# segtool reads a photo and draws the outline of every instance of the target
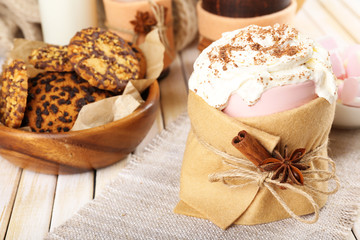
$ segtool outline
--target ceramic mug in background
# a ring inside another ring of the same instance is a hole
[[[273,13],[281,10],[285,8],[291,4],[291,0],[240,0],[242,1],[236,0],[202,0],[202,8],[207,11],[214,14],[227,17],[238,18],[247,18],[261,16]]]
[[[148,0],[103,0],[106,18],[106,23],[109,29],[113,31],[126,40],[131,42],[136,39],[134,43],[137,45],[141,44],[144,40],[147,33],[136,33],[134,27],[134,23],[130,23],[133,21],[138,21],[136,17],[140,12],[144,14],[147,13],[151,16],[155,16],[150,3]],[[159,6],[162,6],[166,9],[164,19],[164,27],[165,31],[164,38],[167,38],[168,48],[164,54],[164,69],[168,68],[174,59],[176,54],[175,52],[173,30],[172,1],[170,0],[153,0],[153,4],[154,3]],[[135,34],[138,37],[134,38]]]
[[[235,12],[231,10],[231,16],[239,16],[242,12],[244,16],[254,16],[252,17],[235,17],[221,16],[204,9],[201,0],[197,4],[198,26],[200,38],[198,48],[201,51],[213,42],[221,37],[222,33],[227,32],[246,27],[253,24],[261,26],[271,26],[277,23],[292,25],[296,13],[297,5],[297,1],[293,0],[289,1],[285,0],[272,0],[273,3],[277,2],[278,6],[269,8],[267,14],[263,11],[263,15],[258,15],[263,9],[258,10],[258,6],[254,3],[263,2],[259,0],[255,1],[244,1],[244,2],[248,3],[250,7],[248,11]],[[244,5],[243,1],[234,1],[236,0],[228,1],[223,0],[222,3],[228,5],[223,7],[224,14],[232,8],[230,2],[238,2],[240,8]],[[219,1],[205,0],[210,4],[205,4],[206,7]],[[268,1],[263,1],[266,5]],[[252,7],[254,10],[249,11]],[[206,9],[210,9],[210,7]]]
[[[89,27],[93,27],[97,26],[97,0],[39,0],[39,6],[44,42],[57,45],[66,45],[75,34],[79,30]]]

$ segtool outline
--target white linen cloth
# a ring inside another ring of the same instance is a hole
[[[160,133],[141,154],[131,156],[129,166],[120,172],[116,179],[98,197],[87,204],[69,220],[48,234],[47,239],[278,239],[345,239],[348,235],[358,214],[360,199],[360,130],[339,130],[333,129],[330,136],[330,155],[335,161],[337,165],[337,173],[341,181],[341,188],[336,194],[329,196],[327,204],[321,209],[319,221],[311,225],[298,222],[293,218],[271,223],[252,226],[233,226],[224,231],[207,220],[175,214],[173,210],[179,200],[179,184],[181,164],[190,122],[188,116],[183,114],[166,130]]]

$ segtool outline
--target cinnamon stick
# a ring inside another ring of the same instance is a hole
[[[261,165],[264,160],[272,157],[270,153],[263,147],[260,142],[259,142],[252,136],[244,130],[243,130],[239,132],[237,136],[233,138],[232,143],[232,145],[236,148],[248,159],[257,166]]]

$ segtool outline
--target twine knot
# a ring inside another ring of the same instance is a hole
[[[257,185],[261,188],[262,187],[264,187],[264,181],[265,183],[266,179],[271,178],[272,172],[263,172],[258,175],[259,177],[257,181]]]
[[[221,182],[231,188],[241,188],[250,184],[257,184],[261,188],[266,188],[274,197],[288,214],[293,218],[304,223],[315,223],[319,217],[319,207],[312,196],[307,192],[311,192],[317,194],[330,195],[336,193],[340,186],[339,178],[335,175],[336,167],[332,159],[326,156],[321,156],[320,152],[327,147],[327,141],[304,155],[301,161],[305,163],[312,163],[314,160],[325,161],[331,166],[331,170],[312,169],[303,171],[305,181],[303,186],[297,186],[287,183],[283,183],[278,180],[272,180],[273,172],[263,172],[247,159],[239,158],[226,153],[214,147],[199,137],[194,130],[194,133],[200,143],[208,150],[219,156],[223,159],[223,164],[229,166],[230,169],[220,172],[209,174],[208,179],[211,182]],[[315,216],[312,219],[308,220],[294,213],[287,204],[274,189],[274,187],[278,187],[281,189],[288,189],[306,198],[313,208]],[[334,189],[327,191],[323,191],[316,188],[310,183],[323,182],[327,182],[334,179],[336,185]]]

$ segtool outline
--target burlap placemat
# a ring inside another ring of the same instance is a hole
[[[132,156],[128,167],[119,173],[115,181],[110,184],[100,196],[87,204],[69,220],[48,235],[46,239],[343,239],[347,237],[358,213],[360,198],[360,130],[332,130],[330,138],[330,154],[337,164],[337,173],[341,180],[342,187],[337,193],[329,197],[327,204],[321,209],[319,222],[311,225],[298,222],[292,218],[272,223],[253,226],[232,226],[225,232],[207,220],[173,214],[173,210],[178,201],[180,172],[185,143],[190,125],[187,115],[183,114],[167,129],[157,136],[141,154]]]

